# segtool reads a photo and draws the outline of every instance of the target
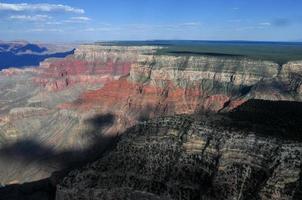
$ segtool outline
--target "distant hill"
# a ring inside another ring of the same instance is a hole
[[[62,58],[74,53],[74,49],[70,48],[70,49],[55,47],[57,48],[48,48],[45,44],[44,46],[36,44],[29,43],[24,41],[10,42],[6,42],[0,41],[0,70],[11,67],[17,67],[17,68],[29,66],[35,66],[39,65],[39,63],[47,58],[53,57],[56,58]]]

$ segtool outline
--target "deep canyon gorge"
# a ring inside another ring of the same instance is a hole
[[[182,56],[160,55],[156,53],[162,46],[130,46],[98,45],[80,45],[71,56],[64,58],[50,58],[40,63],[39,67],[19,69],[15,68],[4,69],[0,73],[0,182],[0,199],[55,199],[59,200],[80,199],[275,199],[302,199],[302,193],[302,102],[302,61],[293,61],[283,64],[244,57],[193,55]]]

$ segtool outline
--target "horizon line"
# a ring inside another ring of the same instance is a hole
[[[133,39],[121,40],[83,40],[65,41],[61,41],[55,42],[43,40],[28,40],[24,39],[6,40],[1,40],[0,38],[0,43],[3,42],[3,43],[16,42],[38,43],[68,43],[98,43],[123,42],[172,42],[170,41],[188,42],[192,41],[193,42],[240,42],[255,43],[259,42],[260,43],[302,43],[302,40],[292,40],[288,41],[284,40],[225,40],[221,39],[216,40],[198,39],[150,39],[142,40],[138,39],[138,40]]]

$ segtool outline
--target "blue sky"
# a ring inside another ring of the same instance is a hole
[[[12,40],[23,39],[33,41],[56,41],[60,42],[83,41],[124,40],[182,39],[201,40],[246,40],[269,41],[302,41],[302,0],[296,0],[61,0],[0,0],[0,40]]]

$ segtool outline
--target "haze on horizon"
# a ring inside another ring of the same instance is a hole
[[[88,1],[78,0],[0,0],[0,40],[17,40],[21,39],[33,41],[61,42],[119,40],[154,40],[158,39],[167,40],[171,39],[176,40],[239,40],[272,41],[302,41],[302,0],[249,0],[245,1],[239,0],[156,0],[92,0]]]

